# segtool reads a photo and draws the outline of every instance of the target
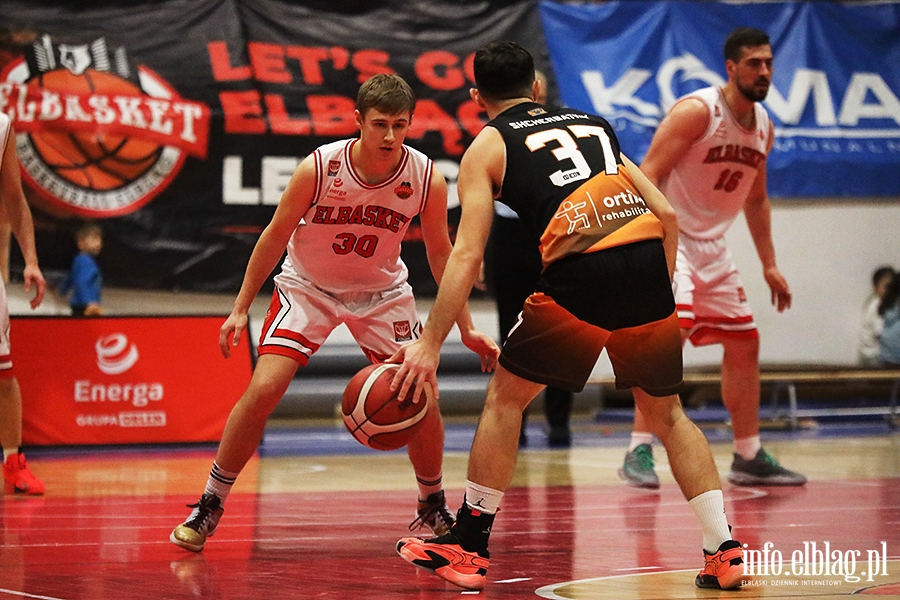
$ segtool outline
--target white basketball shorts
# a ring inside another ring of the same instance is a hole
[[[726,338],[758,338],[758,332],[741,278],[723,237],[711,240],[700,240],[688,237],[680,232],[673,288],[680,325],[683,330],[688,330],[688,337],[693,345],[698,346],[719,343]]]
[[[421,329],[411,286],[406,282],[393,289],[376,292],[330,293],[317,287],[310,282],[278,275],[275,280],[273,295],[259,339],[258,354],[277,354],[293,358],[303,367],[336,327],[344,323],[371,363],[384,362],[403,345],[418,339]]]

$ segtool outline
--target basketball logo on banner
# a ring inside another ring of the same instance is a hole
[[[187,154],[205,159],[208,145],[209,108],[203,103],[182,99],[174,88],[149,68],[131,65],[124,46],[110,50],[104,37],[82,44],[55,44],[48,34],[35,41],[27,56],[9,65],[0,76],[0,108],[10,115],[17,133],[17,146],[25,181],[57,212],[92,218],[114,217],[135,211],[168,187],[180,170]]]

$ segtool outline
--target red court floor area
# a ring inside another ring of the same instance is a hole
[[[790,467],[807,472],[811,481],[803,488],[738,488],[724,483],[727,510],[737,539],[759,553],[752,582],[738,592],[720,593],[695,589],[693,579],[701,565],[699,526],[672,479],[661,448],[656,451],[663,488],[657,493],[626,488],[614,475],[625,448],[617,444],[578,444],[571,450],[528,450],[521,453],[514,485],[504,497],[491,540],[492,555],[487,588],[480,593],[468,593],[404,562],[393,549],[412,521],[416,488],[403,452],[330,455],[307,454],[255,457],[229,498],[221,525],[202,553],[192,554],[172,545],[167,538],[202,489],[214,452],[214,448],[133,449],[32,453],[29,464],[48,484],[45,498],[5,497],[0,505],[4,538],[0,558],[0,598],[85,599],[297,598],[446,599],[463,596],[518,598],[834,598],[863,593],[900,598],[900,439],[895,433],[859,436],[785,438],[766,443]],[[448,495],[455,510],[463,494],[466,453],[449,452],[444,466]],[[728,443],[715,443],[714,452],[722,475],[727,472],[731,449]]]

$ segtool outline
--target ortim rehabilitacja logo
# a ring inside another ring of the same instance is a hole
[[[822,580],[829,577],[842,577],[844,582],[855,583],[863,580],[871,582],[878,576],[887,576],[887,544],[882,540],[880,549],[858,550],[843,550],[832,548],[829,541],[820,544],[814,541],[804,541],[802,549],[793,550],[789,556],[774,547],[773,542],[766,542],[760,550],[750,550],[747,544],[743,544],[744,576],[773,576],[805,578],[817,578],[816,584],[836,584],[840,582]],[[794,585],[807,583],[801,580]]]

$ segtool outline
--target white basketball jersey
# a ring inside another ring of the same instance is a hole
[[[742,209],[758,172],[758,167],[766,158],[769,140],[769,116],[760,103],[754,105],[756,127],[749,131],[736,121],[726,104],[719,87],[708,87],[689,94],[683,98],[697,98],[707,105],[711,120],[706,131],[689,149],[661,185],[661,190],[674,208],[678,218],[679,229],[690,236],[699,239],[713,239],[724,235]]]
[[[358,140],[348,139],[323,145],[315,151],[317,186],[316,198],[296,229],[287,247],[287,256],[282,266],[282,276],[299,276],[325,291],[335,293],[388,290],[404,283],[409,274],[400,257],[401,242],[412,220],[424,207],[431,181],[432,161],[422,153],[406,146],[402,146],[402,156],[396,173],[387,180],[375,185],[366,184],[358,175],[351,162],[351,149]]]

